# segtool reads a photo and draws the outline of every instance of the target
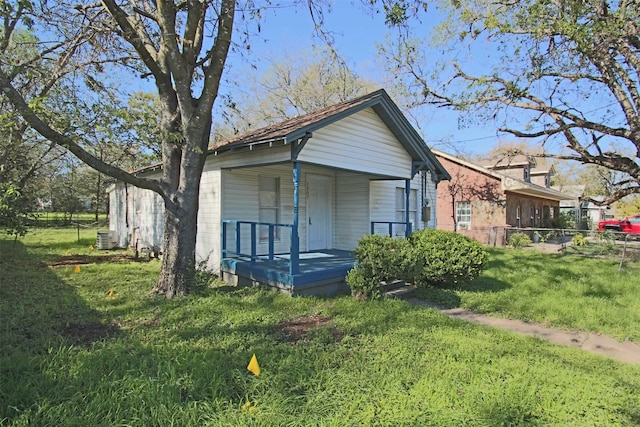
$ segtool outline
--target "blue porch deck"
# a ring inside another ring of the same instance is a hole
[[[320,250],[322,251],[305,252],[299,253],[299,271],[291,274],[289,254],[273,255],[271,260],[269,255],[256,256],[252,262],[251,257],[244,257],[222,258],[221,271],[225,281],[241,285],[248,285],[265,284],[294,295],[332,295],[350,292],[345,282],[345,277],[348,271],[354,266],[355,260],[354,253],[350,251],[332,250]]]

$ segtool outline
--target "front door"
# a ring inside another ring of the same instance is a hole
[[[328,176],[308,174],[307,179],[308,186],[307,205],[307,251],[327,249],[332,249],[332,220],[333,204],[332,179]]]

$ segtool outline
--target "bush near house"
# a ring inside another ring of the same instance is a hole
[[[447,287],[471,281],[478,277],[489,255],[481,243],[462,235],[448,231],[427,229],[416,231],[408,239],[377,235],[365,236],[359,243],[355,251],[357,265],[348,273],[346,280],[354,296],[374,299],[380,296],[380,283],[396,280],[405,280],[419,286],[428,286]]]
[[[374,299],[380,297],[380,283],[399,279],[404,280],[411,276],[412,262],[411,248],[407,239],[375,234],[361,238],[355,250],[355,255],[357,266],[350,270],[346,278],[353,295],[369,299]]]
[[[426,229],[417,231],[409,237],[415,263],[415,274],[412,282],[418,286],[432,285],[438,287],[448,287],[472,281],[479,276],[488,257],[488,253],[481,243],[466,236],[452,232],[441,230]]]

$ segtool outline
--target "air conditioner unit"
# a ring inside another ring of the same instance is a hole
[[[99,250],[106,250],[115,248],[117,243],[116,234],[114,230],[105,230],[101,231],[97,232],[96,248]]]
[[[468,230],[469,228],[469,224],[467,223],[462,223],[458,224],[458,229],[461,230]]]

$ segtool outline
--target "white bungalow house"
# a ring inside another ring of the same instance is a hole
[[[430,216],[430,207],[435,207],[437,182],[451,177],[383,89],[370,94],[245,134],[211,147],[202,176],[197,241],[197,258],[232,284],[268,284],[296,295],[336,293],[345,290],[344,275],[354,265],[353,251],[360,238],[371,233],[409,234],[412,229],[435,228],[435,214]],[[110,229],[114,231],[118,246],[159,247],[162,243],[163,221],[163,203],[157,194],[118,182],[110,187]],[[152,176],[159,173],[159,165],[138,172]]]

